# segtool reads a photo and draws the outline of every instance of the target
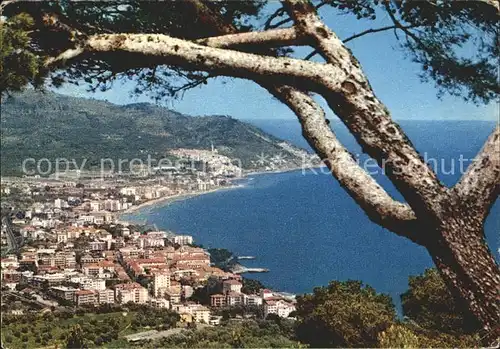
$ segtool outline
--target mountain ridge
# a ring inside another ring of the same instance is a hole
[[[301,149],[291,145],[283,147],[285,141],[265,132],[254,125],[223,115],[191,116],[166,108],[147,103],[135,103],[127,105],[117,105],[106,101],[61,95],[53,92],[43,92],[28,91],[9,98],[2,103],[1,133],[2,175],[21,175],[22,160],[27,158],[55,160],[61,158],[81,160],[87,158],[89,166],[94,166],[103,158],[143,158],[147,155],[157,158],[168,156],[168,150],[180,148],[210,149],[213,144],[222,155],[240,159],[244,169],[258,169],[257,156],[262,153],[269,157],[281,154],[292,165],[299,165],[302,161],[297,154]],[[289,146],[293,147],[294,151],[290,151]]]

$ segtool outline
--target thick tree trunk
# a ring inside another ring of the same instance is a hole
[[[424,229],[423,233],[433,235],[425,244],[444,280],[459,305],[461,304],[466,309],[482,324],[487,339],[497,338],[499,334],[500,305],[499,301],[500,279],[500,272],[497,264],[485,240],[482,220],[462,206],[462,207],[449,207],[438,222],[436,229]]]

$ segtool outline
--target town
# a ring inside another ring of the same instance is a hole
[[[178,328],[195,323],[213,326],[220,325],[224,309],[245,308],[244,316],[260,316],[265,318],[272,314],[281,317],[289,317],[295,310],[294,295],[269,290],[256,283],[249,287],[240,273],[246,270],[242,267],[237,271],[223,266],[210,251],[196,245],[192,236],[178,234],[135,222],[128,222],[122,218],[123,214],[160,200],[198,194],[233,186],[233,180],[241,178],[241,171],[228,158],[210,151],[178,150],[175,155],[193,162],[195,166],[185,166],[182,171],[170,169],[165,173],[146,176],[93,178],[80,173],[77,178],[68,178],[68,172],[58,179],[37,177],[13,178],[2,178],[1,186],[2,200],[2,256],[1,263],[2,313],[21,317],[30,312],[43,312],[49,309],[84,310],[105,306],[129,306],[133,304],[159,309],[167,309],[179,314]],[[139,333],[127,337],[129,341],[140,341],[146,335]]]

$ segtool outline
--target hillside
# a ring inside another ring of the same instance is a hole
[[[28,158],[40,159],[47,158],[53,161],[57,158],[75,159],[79,165],[83,159],[87,158],[87,168],[99,165],[102,158],[124,159],[139,158],[146,159],[148,155],[156,159],[164,157],[169,149],[182,148],[210,149],[212,142],[221,154],[234,158],[240,158],[245,169],[258,169],[257,155],[262,153],[268,156],[282,154],[290,166],[300,164],[302,160],[299,150],[254,126],[227,116],[210,116],[194,117],[181,114],[169,109],[145,103],[125,105],[116,105],[103,101],[65,96],[49,92],[43,93],[29,91],[6,100],[1,107],[1,175],[17,175],[21,173],[23,159]]]

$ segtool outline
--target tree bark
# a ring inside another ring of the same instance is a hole
[[[500,193],[500,125],[498,125],[488,138],[481,150],[460,180],[453,189],[453,192],[460,196],[463,202],[472,207],[480,219],[485,220],[489,213],[490,209]]]
[[[429,240],[426,246],[435,264],[448,288],[458,303],[478,320],[486,332],[485,336],[489,342],[500,335],[498,326],[500,315],[499,293],[500,287],[500,274],[498,266],[487,245],[485,240],[483,223],[474,212],[467,212],[467,208],[461,207],[453,207],[442,213],[443,217],[436,229],[437,239]]]

